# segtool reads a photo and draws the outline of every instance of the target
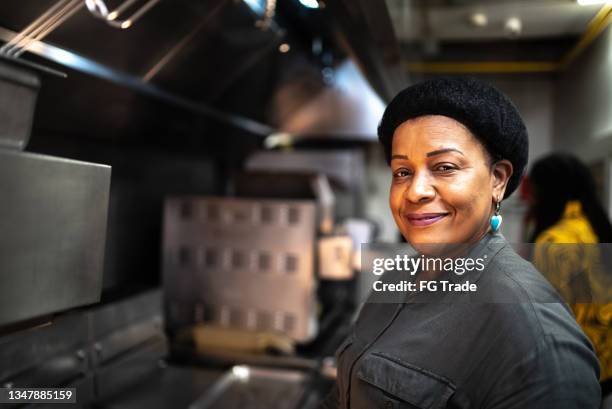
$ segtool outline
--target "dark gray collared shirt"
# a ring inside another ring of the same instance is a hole
[[[383,409],[400,408],[441,409],[446,408],[519,409],[600,409],[599,365],[592,346],[557,293],[533,266],[518,255],[499,233],[489,233],[472,249],[470,257],[487,254],[488,261],[484,270],[465,277],[479,286],[477,294],[457,293],[448,294],[443,302],[366,303],[361,311],[351,334],[337,351],[338,367],[338,381],[332,392],[322,404],[322,408]]]

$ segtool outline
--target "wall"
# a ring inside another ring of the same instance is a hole
[[[575,153],[590,166],[598,164],[601,171],[596,177],[601,183],[601,192],[602,200],[612,215],[612,192],[610,172],[610,161],[612,150],[612,55],[612,33],[609,26],[566,70],[559,75],[556,85],[553,147],[557,150],[561,150]]]
[[[552,150],[554,114],[554,79],[547,75],[514,75],[490,79],[490,82],[507,95],[516,105],[527,127],[529,138],[529,158],[527,172],[533,161]],[[513,195],[502,203],[502,213],[504,220],[501,231],[510,243],[517,243],[525,241],[525,233],[523,229],[523,222],[527,209],[527,204],[519,198],[518,189]]]
[[[554,79],[546,75],[518,75],[494,78],[489,81],[501,90],[514,102],[523,118],[528,131],[530,144],[529,155],[529,164],[539,157],[548,152],[552,147],[553,134],[554,96]]]
[[[556,92],[555,121],[554,125],[555,137],[553,141],[555,148],[574,151],[586,160],[590,160],[609,155],[612,147],[612,116],[610,115],[612,107],[612,55],[610,51],[612,31],[608,28],[574,61],[570,67],[559,75],[556,84]]]

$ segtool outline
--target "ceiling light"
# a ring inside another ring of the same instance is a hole
[[[504,30],[510,38],[514,38],[519,37],[522,31],[522,21],[517,17],[509,17],[504,23]]]
[[[577,0],[577,3],[582,6],[596,5],[603,4],[607,4],[612,3],[612,1],[610,0]]]
[[[319,2],[316,0],[299,0],[300,2],[303,6],[308,8],[315,9],[319,8]]]
[[[486,14],[479,12],[477,12],[470,15],[470,21],[473,26],[478,27],[478,28],[487,26],[488,22],[488,18]]]
[[[287,43],[281,43],[279,47],[279,51],[282,53],[288,53],[286,52],[290,51],[290,45]]]

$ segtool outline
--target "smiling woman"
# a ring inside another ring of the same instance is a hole
[[[382,300],[373,293],[361,310],[350,337],[337,351],[338,378],[336,387],[323,403],[323,408],[427,408],[536,409],[549,408],[600,409],[601,392],[598,380],[599,368],[592,346],[557,293],[538,271],[512,249],[498,229],[500,220],[500,203],[516,189],[526,165],[528,153],[527,131],[516,108],[501,92],[486,84],[470,79],[434,79],[411,86],[396,96],[386,109],[379,127],[379,137],[386,153],[392,179],[389,204],[399,230],[412,247],[424,255],[442,251],[441,256],[457,260],[464,256],[485,260],[482,269],[464,273],[460,278],[474,290],[464,291],[455,276],[448,282],[461,291],[444,291],[445,286],[437,286],[443,294],[430,291],[425,296],[408,298],[401,304]],[[442,283],[440,270],[424,268],[413,277],[420,283]]]
[[[439,115],[429,115],[408,120],[399,126],[394,134],[392,146],[391,166],[393,177],[390,194],[390,206],[397,225],[407,241],[417,248],[419,244],[440,243],[475,243],[487,232],[494,203],[500,202],[513,168],[511,161],[503,160],[492,163],[492,157],[469,129],[454,119]]]

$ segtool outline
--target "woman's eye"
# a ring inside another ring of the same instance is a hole
[[[457,167],[451,164],[440,164],[434,167],[434,171],[446,173],[444,172],[451,172],[457,169]]]
[[[400,169],[396,171],[393,174],[394,177],[401,178],[406,177],[410,175],[410,173],[408,170],[404,169]]]

